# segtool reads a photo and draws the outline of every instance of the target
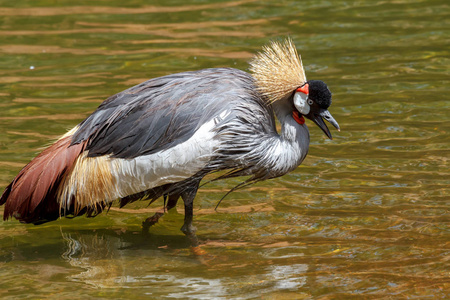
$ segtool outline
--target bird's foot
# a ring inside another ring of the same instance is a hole
[[[197,231],[196,227],[194,227],[191,223],[187,224],[186,223],[182,226],[181,230],[185,235],[194,234],[195,236],[196,229]]]
[[[207,255],[207,252],[199,246],[192,246],[190,249],[193,255],[196,256],[202,256]]]
[[[142,224],[143,231],[144,233],[148,233],[150,227],[157,223],[159,220],[164,214],[163,212],[156,212],[154,215],[146,219]]]
[[[191,243],[191,247],[194,248],[199,247],[199,242],[196,233],[196,228],[190,223],[186,224],[186,223],[182,226],[181,230],[189,239]]]

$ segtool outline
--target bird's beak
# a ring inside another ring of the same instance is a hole
[[[319,113],[313,115],[312,121],[321,128],[324,133],[326,134],[329,139],[332,139],[332,136],[328,128],[324,122],[323,119],[327,120],[330,124],[331,124],[340,132],[340,128],[337,122],[332,116],[328,110],[324,109],[320,109]]]

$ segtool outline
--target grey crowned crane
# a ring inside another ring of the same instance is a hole
[[[324,82],[316,80],[307,81],[301,60],[292,41],[288,39],[283,42],[273,42],[256,55],[250,64],[251,74],[232,68],[215,68],[179,73],[149,80],[108,98],[87,118],[28,163],[5,189],[0,199],[0,205],[4,205],[4,220],[13,217],[22,222],[37,224],[57,219],[62,216],[96,215],[113,202],[119,200],[121,206],[139,199],[153,201],[162,196],[168,198],[166,209],[173,208],[181,196],[185,207],[185,218],[182,230],[187,236],[195,236],[192,224],[193,214],[193,204],[200,182],[205,175],[219,171],[226,171],[217,178],[251,176],[240,186],[281,176],[295,169],[306,157],[309,146],[309,133],[304,117],[316,123],[331,140],[331,133],[322,119],[326,120],[339,130],[339,126],[327,109],[331,103],[331,93]],[[275,115],[281,124],[281,134],[276,131]]]

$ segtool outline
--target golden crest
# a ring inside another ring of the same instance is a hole
[[[256,81],[257,89],[263,96],[267,98],[270,103],[280,100],[292,94],[295,90],[306,82],[306,78],[301,59],[291,38],[287,38],[284,42],[272,41],[271,44],[264,46],[262,52],[257,53],[250,63],[250,70]]]

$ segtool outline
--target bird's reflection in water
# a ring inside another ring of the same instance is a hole
[[[122,230],[98,230],[68,231],[64,232],[61,228],[61,235],[65,242],[65,251],[60,256],[72,266],[84,269],[81,273],[71,276],[72,280],[81,281],[101,287],[115,286],[119,282],[125,281],[129,280],[129,274],[137,270],[141,269],[143,275],[154,271],[162,266],[162,262],[170,258],[169,264],[177,264],[177,260],[189,259],[189,241],[183,235],[169,236],[162,236]],[[140,266],[136,269],[136,263]]]
[[[286,256],[286,252],[296,252],[304,250],[294,247],[282,247],[277,249],[286,248],[277,260],[276,250],[268,245],[261,247],[261,255],[249,255],[261,246],[236,247],[218,246],[218,242],[211,242],[211,246],[206,245],[208,249],[215,253],[214,257],[205,264],[198,256],[192,255],[189,250],[190,243],[183,235],[166,236],[162,235],[144,234],[136,232],[121,230],[108,230],[64,231],[60,230],[65,243],[65,250],[61,257],[73,267],[83,269],[79,273],[70,275],[69,280],[86,283],[101,288],[149,288],[149,295],[171,295],[178,298],[182,297],[200,299],[207,297],[221,297],[233,295],[239,296],[240,291],[244,288],[258,296],[254,287],[258,286],[258,291],[262,293],[281,290],[290,291],[296,290],[305,284],[308,265],[301,263],[292,263],[299,255]],[[266,259],[268,254],[271,260]],[[158,287],[158,292],[153,291]]]
[[[71,266],[80,268],[84,270],[78,274],[70,276],[74,281],[82,281],[100,287],[104,287],[113,286],[116,280],[123,272],[118,264],[112,262],[117,254],[117,247],[120,240],[112,238],[105,238],[103,234],[67,233],[61,232],[66,245],[66,249],[62,256],[63,259],[68,262]]]

